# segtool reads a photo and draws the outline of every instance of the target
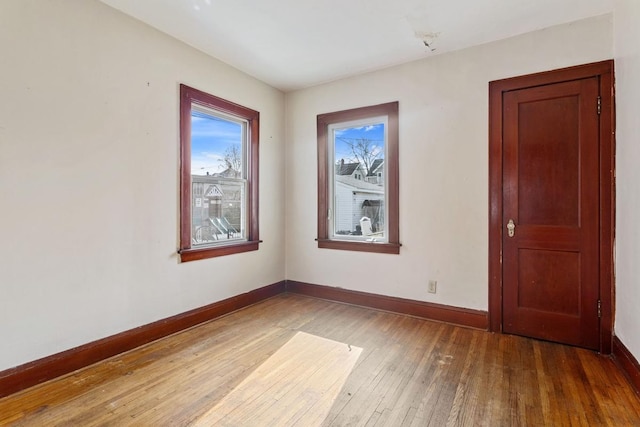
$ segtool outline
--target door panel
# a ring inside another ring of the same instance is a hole
[[[580,284],[579,280],[580,260],[580,254],[576,252],[554,251],[520,249],[518,263],[520,267],[518,281],[521,285],[518,289],[518,307],[526,307],[530,309],[551,313],[558,313],[573,316],[580,316]]]
[[[503,98],[503,220],[505,228],[510,219],[515,225],[513,237],[503,228],[503,330],[507,332],[596,349],[599,345],[598,297],[599,290],[599,118],[596,108],[599,90],[598,77],[582,79],[505,92]]]
[[[519,197],[518,214],[521,224],[578,226],[578,200],[579,190],[578,174],[579,158],[578,127],[579,96],[569,96],[548,100],[533,101],[519,100],[517,95],[513,94],[517,101],[518,137],[518,165],[518,193]],[[543,178],[544,185],[540,185]],[[556,204],[549,201],[558,201]]]

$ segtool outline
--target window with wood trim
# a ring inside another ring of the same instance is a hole
[[[180,255],[183,262],[244,252],[258,249],[258,172],[259,112],[247,108],[187,86],[180,85],[180,134],[181,154],[180,175],[181,179],[180,216]]]
[[[398,148],[398,102],[383,104],[317,115],[318,156],[318,247],[322,248],[398,254],[400,246],[399,237],[399,187]]]

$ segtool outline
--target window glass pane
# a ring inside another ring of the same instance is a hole
[[[317,208],[318,248],[392,254],[400,254],[399,228],[398,117],[399,105],[398,101],[317,115],[318,161],[318,201]]]
[[[191,177],[192,181],[191,202],[191,229],[193,246],[222,244],[234,241],[246,239],[246,200],[247,188],[245,160],[246,156],[246,142],[247,126],[245,122],[223,116],[219,113],[214,113],[194,104],[191,115]]]
[[[386,118],[380,118],[361,123],[338,124],[331,127],[333,153],[330,157],[334,169],[332,191],[332,233],[334,238],[342,239],[387,241],[385,197],[384,162],[385,158]]]
[[[243,164],[244,152],[243,142],[245,130],[243,122],[235,121],[217,116],[201,107],[193,105],[191,117],[191,175],[214,176],[229,178],[243,178]]]

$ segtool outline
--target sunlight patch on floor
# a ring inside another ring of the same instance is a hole
[[[277,351],[241,383],[194,424],[200,426],[291,426],[298,425],[308,427],[321,425],[363,350],[363,349],[302,332],[299,332]]]

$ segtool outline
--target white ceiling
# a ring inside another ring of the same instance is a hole
[[[101,0],[107,4],[150,25],[283,91],[289,91],[438,54],[505,38],[531,31],[611,12],[614,0]],[[423,35],[434,35],[425,39],[435,51],[423,44]]]

